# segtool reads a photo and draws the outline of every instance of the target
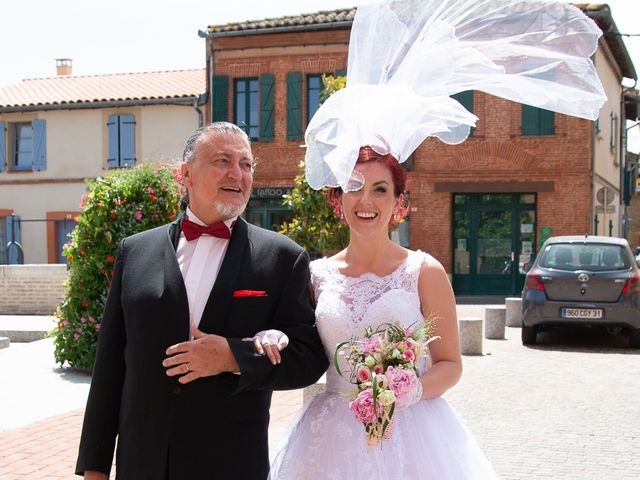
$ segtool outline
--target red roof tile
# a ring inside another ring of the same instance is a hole
[[[206,74],[204,69],[129,73],[82,76],[61,76],[46,78],[25,79],[20,82],[0,87],[0,108],[103,102],[136,101],[185,98],[198,96],[206,91]]]

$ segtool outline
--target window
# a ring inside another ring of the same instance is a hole
[[[37,171],[46,169],[46,121],[42,119],[37,119],[30,122],[16,122],[12,123],[4,122],[0,122],[0,172],[6,168],[11,171]]]
[[[134,115],[126,114],[114,115],[109,116],[107,124],[108,132],[108,157],[107,162],[109,168],[132,167],[135,165],[136,157],[136,141],[135,128],[136,124]]]
[[[46,216],[47,222],[47,253],[48,263],[52,263],[67,264],[67,258],[62,254],[64,245],[69,242],[70,238],[69,236],[77,224],[77,217],[80,212],[70,211],[57,211],[53,212],[47,212]]]
[[[321,75],[309,75],[307,78],[307,125],[311,119],[318,109],[320,105],[320,96],[322,91],[324,87]]]
[[[33,162],[33,128],[31,123],[14,123],[12,126],[13,136],[11,167],[12,170],[31,170]]]
[[[522,135],[524,136],[555,135],[554,112],[527,105],[522,105],[522,114],[521,118],[522,124]]]
[[[235,90],[234,94],[235,100],[235,123],[246,132],[250,139],[255,140],[259,139],[259,129],[258,88],[258,79],[235,79]]]
[[[257,78],[234,79],[234,123],[246,132],[250,139],[268,142],[274,140],[274,90],[275,76],[271,74],[262,74]]]

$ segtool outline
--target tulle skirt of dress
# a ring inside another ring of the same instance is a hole
[[[421,401],[408,408],[396,412],[392,438],[372,447],[367,446],[365,430],[348,409],[348,399],[337,393],[322,393],[314,398],[303,412],[274,460],[269,479],[274,480],[383,480],[415,480],[419,479],[440,480],[493,479],[497,476],[475,440],[455,411],[442,398]]]

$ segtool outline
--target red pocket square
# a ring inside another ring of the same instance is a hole
[[[266,291],[248,290],[237,290],[233,292],[233,297],[262,297],[267,296],[267,295]]]

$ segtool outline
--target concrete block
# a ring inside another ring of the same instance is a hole
[[[485,307],[485,338],[490,339],[505,339],[506,312],[506,307],[501,305],[497,306],[492,306]]]
[[[10,339],[6,337],[1,337],[0,335],[0,349],[7,348],[10,346]]]
[[[461,354],[466,355],[482,355],[483,351],[483,319],[480,317],[463,317],[458,319],[459,327],[459,331]]]
[[[506,326],[511,327],[521,327],[522,309],[522,301],[521,297],[508,297],[505,299],[506,315]]]

